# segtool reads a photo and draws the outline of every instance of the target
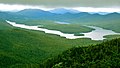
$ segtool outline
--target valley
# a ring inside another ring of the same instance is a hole
[[[0,12],[0,67],[3,68],[19,68],[45,68],[58,67],[55,65],[61,65],[61,67],[70,67],[70,65],[67,66],[66,62],[67,64],[70,60],[70,64],[75,65],[71,67],[80,66],[80,61],[84,66],[88,64],[94,64],[94,61],[92,61],[84,59],[84,57],[90,59],[90,57],[87,57],[92,55],[93,60],[94,59],[93,55],[95,55],[99,58],[99,55],[104,55],[107,56],[103,58],[106,60],[106,65],[108,61],[114,61],[116,65],[115,59],[112,60],[105,59],[109,56],[114,57],[110,54],[110,55],[105,55],[109,53],[104,52],[107,50],[110,53],[112,52],[108,49],[111,47],[115,56],[120,54],[116,51],[116,50],[119,45],[120,32],[119,27],[120,29],[120,22],[119,17],[120,19],[120,14],[118,13],[112,13],[105,15],[95,14],[91,14],[86,12],[82,12],[78,13],[76,10],[74,14],[72,11],[68,12],[70,10],[66,10],[67,12],[60,14],[55,12],[53,13],[47,11],[35,9],[27,9],[16,12]],[[103,62],[103,59],[98,61],[100,61],[100,63],[99,64]],[[96,58],[95,63],[97,63],[97,60],[97,59]],[[75,61],[72,57],[75,57]],[[115,58],[119,59],[119,56]],[[100,54],[98,55],[97,56],[97,52]],[[111,46],[110,47],[107,48],[107,46]],[[118,45],[116,46],[112,46],[113,45]],[[82,61],[86,64],[82,63]],[[71,57],[69,60],[70,55]],[[94,51],[95,48],[95,53]],[[91,53],[93,52],[94,54]],[[78,58],[79,60],[76,59]]]
[[[101,41],[95,41],[88,39],[77,39],[71,40],[60,37],[56,35],[44,34],[46,33],[32,30],[23,29],[15,27],[12,26],[8,24],[4,21],[3,20],[0,22],[2,27],[0,30],[0,47],[1,45],[0,50],[0,59],[1,57],[0,62],[1,60],[0,65],[2,67],[7,67],[5,68],[11,67],[15,67],[19,66],[23,67],[23,66],[27,67],[25,66],[30,66],[32,65],[36,67],[37,65],[39,68],[39,64],[46,60],[47,59],[57,55],[70,48],[75,47],[82,46],[84,46],[82,45],[87,46],[91,44],[101,43]]]
[[[45,33],[59,35],[62,37],[65,37],[67,39],[71,39],[84,38],[91,38],[91,40],[102,40],[106,38],[103,38],[104,36],[109,35],[116,35],[114,34],[119,35],[120,35],[120,33],[116,33],[110,30],[106,30],[99,27],[91,26],[85,26],[90,28],[95,30],[93,30],[93,31],[85,33],[81,33],[79,32],[77,33],[85,35],[83,36],[76,36],[73,34],[66,34],[61,32],[57,30],[51,30],[39,27],[37,25],[35,26],[30,26],[22,24],[16,24],[16,22],[11,22],[6,20],[7,23],[15,27],[23,28],[33,30],[44,31]],[[79,28],[79,30],[80,30],[80,29]]]

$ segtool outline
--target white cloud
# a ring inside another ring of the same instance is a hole
[[[109,12],[107,13],[116,12],[120,12],[120,8],[98,8],[86,7],[74,7],[73,9],[83,12]]]
[[[0,3],[0,11],[19,11],[25,9],[41,9],[46,11],[54,9],[55,8],[48,8],[44,6],[38,6],[24,5],[19,5],[15,4],[13,5]],[[74,9],[82,12],[106,12],[110,13],[115,12],[120,12],[120,8],[99,8],[85,7],[70,7],[72,8],[68,7],[70,8],[66,7],[63,7],[64,8],[70,9]],[[62,7],[61,7],[58,8],[62,8]]]
[[[53,8],[46,8],[43,6],[36,6],[24,5],[20,5],[14,4],[16,5],[4,4],[0,4],[0,10],[3,11],[19,11],[25,9],[38,9],[47,10],[45,11],[50,10]]]

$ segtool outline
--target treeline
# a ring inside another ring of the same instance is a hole
[[[57,56],[58,57],[51,58],[46,61],[42,64],[41,63],[41,67],[46,68],[120,68],[120,37],[119,39],[115,39],[110,41],[104,42],[100,44],[94,45],[96,46],[92,45],[87,47],[76,47],[68,50]]]

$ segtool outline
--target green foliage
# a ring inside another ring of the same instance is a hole
[[[105,40],[109,40],[107,39],[111,40],[116,38],[120,38],[120,35],[108,35],[103,37],[108,38]]]
[[[113,40],[109,42],[102,43],[95,46],[89,46],[88,45],[96,44],[102,42],[100,41],[93,41],[89,39],[80,39],[70,40],[60,37],[56,35],[49,34],[45,34],[44,32],[29,30],[17,28],[11,26],[5,22],[6,19],[15,21],[18,23],[30,25],[43,25],[42,29],[43,28],[45,28],[57,30],[61,31],[65,33],[73,33],[76,35],[80,35],[77,33],[82,32],[88,32],[92,30],[94,30],[87,27],[80,25],[82,23],[86,25],[92,25],[99,26],[104,28],[113,30],[117,32],[120,32],[119,28],[120,24],[119,25],[120,19],[119,21],[119,16],[109,16],[107,17],[95,15],[89,16],[85,14],[85,16],[83,15],[78,15],[78,14],[74,16],[70,14],[61,15],[54,18],[58,18],[57,19],[48,19],[40,20],[38,19],[40,18],[35,19],[30,16],[30,18],[25,17],[20,15],[21,16],[14,14],[16,15],[10,13],[10,15],[5,13],[1,13],[1,17],[0,18],[5,20],[0,20],[0,68],[37,68],[41,67],[50,68],[67,68],[65,67],[74,68],[80,68],[85,67],[85,68],[89,67],[91,68],[95,68],[99,66],[100,68],[119,67],[120,63],[120,58],[119,49],[120,51],[119,42],[120,42],[119,39]],[[53,22],[56,21],[56,20],[69,22],[72,24],[60,24]],[[115,37],[119,37],[117,36],[113,36],[111,37],[107,36],[107,38],[113,39]],[[51,58],[55,56],[58,55],[57,57],[53,58]],[[47,61],[45,62],[43,64],[43,61]],[[53,21],[49,21],[51,20],[55,20]],[[47,18],[43,16],[45,15],[42,16],[45,18]],[[84,47],[86,46],[88,46],[88,47]],[[72,23],[75,22],[77,23]],[[71,48],[74,47],[76,48]]]
[[[75,48],[77,47],[68,50],[66,51],[54,58],[49,59],[43,64],[45,68],[119,68],[120,66],[120,37],[119,39],[115,39],[110,41],[104,42],[100,44],[98,44],[94,46],[93,45],[86,47],[79,47]]]
[[[79,24],[59,24],[54,22],[56,21],[44,20],[16,20],[16,23],[18,23],[30,25],[39,25],[37,26],[42,25],[42,27],[40,26],[42,28],[46,28],[52,30],[58,30],[64,33],[71,33],[75,34],[78,33],[76,34],[80,33],[89,32],[93,30],[94,29],[83,26]]]
[[[29,30],[18,28],[13,27],[8,24],[4,21],[1,21],[0,24],[1,24],[0,27],[3,27],[1,28],[0,29],[0,68],[8,68],[10,67],[15,68],[19,67],[17,68],[26,68],[26,67],[30,68],[39,67],[39,64],[46,60],[47,59],[57,55],[70,48],[85,45],[83,46],[88,46],[89,44],[93,44],[100,43],[100,41],[93,41],[89,39],[78,39],[72,40],[60,37],[56,35],[49,34],[45,34],[44,32]]]
[[[102,19],[96,18],[96,19],[92,19],[88,21],[83,23],[83,22],[79,22],[79,20],[76,20],[77,23],[79,23],[79,24],[83,24],[83,25],[92,25],[92,26],[97,26],[102,28],[109,29],[109,30],[113,30],[113,31],[120,33],[120,20],[119,17],[118,18],[115,17],[115,18],[110,18],[110,19],[108,19],[103,17]],[[113,16],[114,17],[114,16]]]
[[[73,35],[78,36],[84,36],[84,34],[76,33]]]
[[[0,30],[9,30],[9,29],[13,27],[11,26],[4,21],[6,20],[0,20]]]
[[[119,28],[120,30],[120,20],[116,20],[112,21],[110,20],[111,21],[107,21],[100,23],[102,22],[96,22],[98,23],[92,22],[94,23],[89,23],[89,25],[92,25],[100,27],[107,29],[112,30],[119,33],[120,32]]]

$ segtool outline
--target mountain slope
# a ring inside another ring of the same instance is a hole
[[[37,64],[39,68],[39,64],[45,60],[49,58],[59,54],[63,51],[69,49],[67,48],[72,48],[74,46],[78,46],[86,44],[86,45],[99,43],[99,41],[93,41],[89,39],[83,39],[69,40],[65,39],[67,38],[62,38],[58,36],[54,35],[46,34],[43,32],[36,31],[23,29],[14,27],[10,25],[3,20],[0,20],[0,68],[11,68],[9,67],[14,68],[18,67],[20,68],[21,65],[21,68],[27,68],[25,67],[32,68],[35,64],[35,68]],[[83,42],[85,43],[82,43]]]
[[[120,66],[120,37],[119,39],[115,39],[110,41],[104,42],[102,44],[98,44],[94,46],[82,47],[73,48],[66,51],[54,58],[50,59],[49,59],[44,63],[44,67],[47,68],[109,68],[107,67],[112,68],[119,68]]]
[[[93,22],[98,20],[99,21],[103,21],[114,20],[115,18],[115,20],[119,18],[120,16],[120,14],[118,13],[113,13],[105,15],[95,14],[90,14],[86,12],[82,12],[73,14],[72,12],[74,12],[74,10],[60,9],[55,9],[59,11],[57,12],[62,12],[60,13],[66,12],[63,14],[59,14],[51,13],[52,11],[51,12],[47,11],[45,11],[37,9],[24,9],[26,10],[22,10],[18,12],[12,12],[14,13],[6,12],[7,13],[4,12],[0,13],[0,16],[3,16],[0,18],[7,18],[7,17],[11,18],[16,17],[16,16],[20,18],[20,17],[24,19],[24,18],[31,19],[40,19],[49,20],[62,21],[60,20],[65,21],[72,23],[75,22],[81,22],[79,23],[83,22],[81,23],[89,22]]]
[[[13,21],[18,20],[46,20],[59,21],[71,23],[74,23],[72,24],[76,23],[84,25],[94,25],[100,27],[101,27],[112,30],[116,32],[120,32],[119,28],[120,26],[120,21],[119,17],[120,19],[120,14],[118,13],[112,13],[105,15],[95,14],[91,14],[84,12],[78,13],[74,13],[76,14],[71,13],[57,14],[46,11],[41,10],[37,9],[26,9],[15,13],[5,12],[0,12],[0,18],[6,20],[4,19],[10,20],[12,19]]]
[[[35,9],[25,9],[23,10],[22,10],[18,12],[15,13],[18,15],[22,15],[24,18],[24,16],[28,18],[35,18],[33,19],[38,18],[42,18],[40,19],[45,18],[47,19],[47,17],[50,17],[54,15],[54,14],[51,13],[43,10]]]
[[[66,9],[62,8],[59,8],[51,10],[49,12],[57,14],[60,14],[71,13],[73,14],[80,13],[79,11],[71,9]]]

